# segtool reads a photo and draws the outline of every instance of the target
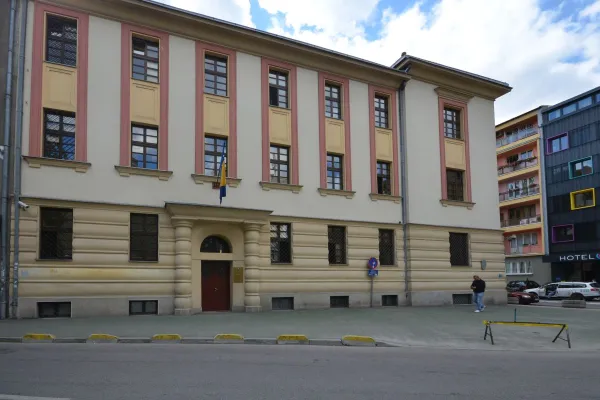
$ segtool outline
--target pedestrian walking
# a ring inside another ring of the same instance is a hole
[[[471,287],[473,291],[473,297],[476,308],[475,312],[482,312],[485,308],[484,301],[483,301],[486,284],[484,280],[483,280],[477,275],[473,276],[473,281]]]

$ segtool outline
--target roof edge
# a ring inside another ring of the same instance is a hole
[[[403,53],[403,55],[393,64],[391,68],[398,69],[409,63],[415,63],[432,68],[441,69],[449,73],[461,76],[468,79],[472,79],[486,84],[495,86],[499,89],[504,90],[506,94],[512,90],[512,88],[508,83],[504,82],[466,71],[451,67],[431,61],[420,58]]]

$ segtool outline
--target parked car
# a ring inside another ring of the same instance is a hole
[[[536,293],[540,298],[557,299],[565,299],[565,298],[590,301],[596,299],[600,299],[600,284],[595,282],[559,282],[557,283],[549,283],[537,288],[526,289],[525,293]]]
[[[514,291],[507,294],[509,298],[517,298],[520,305],[528,305],[534,303],[538,303],[539,301],[539,296],[535,293],[530,293],[519,291]]]
[[[523,290],[530,289],[539,288],[540,286],[537,282],[530,280],[519,281],[515,280],[516,281],[511,281],[507,284],[506,288],[508,292],[521,291],[525,291]]]

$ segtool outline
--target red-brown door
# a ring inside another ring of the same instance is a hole
[[[202,295],[202,311],[230,311],[230,301],[231,297],[230,290],[230,263],[219,261],[202,261],[202,281],[201,285]]]

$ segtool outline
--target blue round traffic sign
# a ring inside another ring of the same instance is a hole
[[[368,261],[368,267],[371,269],[376,269],[378,265],[378,262],[376,258],[375,257],[371,257]]]

